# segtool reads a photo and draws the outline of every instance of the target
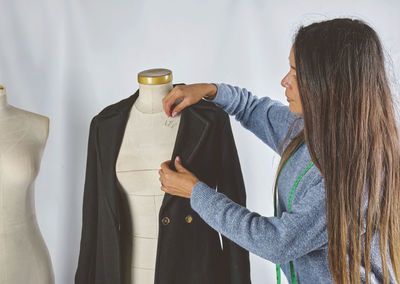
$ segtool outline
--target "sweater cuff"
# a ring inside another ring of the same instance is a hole
[[[208,201],[212,195],[216,193],[216,190],[210,187],[205,183],[201,181],[198,181],[195,185],[192,190],[190,201],[191,206],[196,212],[201,213],[201,210],[207,210],[206,206],[202,205]]]

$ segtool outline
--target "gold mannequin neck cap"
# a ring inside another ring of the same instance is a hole
[[[153,68],[155,69],[150,69],[142,71],[138,74],[138,81],[140,84],[153,85],[157,85],[164,84],[168,83],[172,81],[172,71],[168,69],[160,68]]]

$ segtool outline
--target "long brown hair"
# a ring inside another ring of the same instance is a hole
[[[400,144],[394,104],[385,68],[383,50],[378,36],[374,30],[361,20],[341,18],[301,26],[295,36],[294,49],[296,69],[300,98],[303,110],[304,127],[283,151],[277,173],[304,139],[315,165],[320,171],[324,179],[326,194],[326,214],[328,238],[328,250],[330,269],[336,283],[360,283],[360,265],[365,264],[366,282],[370,284],[371,258],[371,242],[373,234],[378,233],[384,283],[389,283],[388,267],[391,263],[396,280],[400,283],[400,182]],[[281,145],[288,140],[288,134]]]

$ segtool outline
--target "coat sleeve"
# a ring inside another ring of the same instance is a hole
[[[279,101],[273,100],[269,96],[258,98],[245,88],[241,88],[223,83],[214,83],[217,87],[217,93],[214,99],[209,99],[203,98],[204,100],[215,103],[219,107],[229,114],[234,116],[237,121],[245,128],[249,130],[280,155],[282,151],[279,147],[289,130],[291,125],[296,118],[300,118],[302,115],[297,115],[291,112],[288,106],[284,105]],[[299,120],[300,124],[295,123],[294,130],[300,130],[303,122]]]
[[[218,152],[218,162],[217,191],[223,193],[234,201],[243,206],[246,206],[246,195],[244,182],[234,139],[231,127],[229,116],[225,113],[224,117],[225,119],[220,134]],[[224,259],[228,269],[229,280],[228,282],[232,284],[242,284],[251,283],[250,276],[249,252],[223,235],[222,235]]]
[[[95,267],[97,236],[97,210],[98,206],[97,181],[97,165],[96,136],[96,115],[91,121],[88,141],[86,170],[83,201],[82,222],[81,240],[79,257],[77,270],[75,276],[75,284],[88,284],[95,283]]]
[[[198,181],[194,187],[191,196],[190,202],[191,206],[207,224],[226,237],[247,250],[265,259],[277,264],[283,264],[305,255],[316,249],[320,248],[327,243],[327,235],[325,205],[325,192],[323,179],[315,185],[310,186],[302,196],[301,199],[293,203],[291,213],[283,212],[282,216],[278,217],[266,217],[251,211],[229,198],[223,193],[217,192],[202,181]]]

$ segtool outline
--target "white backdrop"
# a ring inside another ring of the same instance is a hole
[[[39,224],[51,255],[57,284],[73,283],[79,250],[81,227],[81,215],[88,132],[91,118],[104,107],[129,96],[138,88],[137,73],[146,69],[158,67],[172,69],[175,83],[222,82],[247,88],[259,97],[267,95],[286,103],[280,81],[289,68],[288,57],[293,35],[299,25],[339,16],[350,16],[363,19],[373,26],[379,34],[392,61],[391,79],[399,78],[400,54],[400,1],[356,1],[340,0],[329,2],[314,0],[292,1],[229,0],[213,1],[186,1],[70,0],[0,0],[0,82],[6,86],[9,104],[48,116],[50,120],[50,134],[42,161],[41,170],[36,181],[36,205]],[[231,117],[232,125],[247,189],[248,208],[268,217],[273,214],[272,186],[279,157]],[[251,275],[253,284],[275,283],[274,265],[251,253]]]

